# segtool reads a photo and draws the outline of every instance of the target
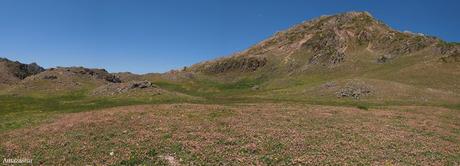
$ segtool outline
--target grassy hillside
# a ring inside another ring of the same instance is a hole
[[[296,25],[234,55],[204,62],[170,72],[140,75],[129,73],[110,73],[102,69],[91,69],[80,67],[59,67],[33,73],[24,71],[26,65],[0,59],[0,158],[33,158],[34,164],[45,165],[140,165],[207,165],[329,165],[333,164],[358,165],[459,165],[460,161],[460,111],[460,44],[448,43],[434,37],[394,30],[365,12],[351,12],[330,16],[325,16]]]

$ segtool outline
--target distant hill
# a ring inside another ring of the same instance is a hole
[[[7,91],[11,93],[51,93],[62,92],[60,93],[75,91],[92,89],[107,83],[120,83],[121,81],[119,78],[103,69],[92,69],[81,67],[59,67],[55,68],[51,68],[36,74],[28,77],[15,84],[10,86]]]
[[[41,67],[35,63],[28,64],[24,64],[17,61],[12,61],[8,59],[4,58],[0,58],[0,84],[5,84],[9,85],[14,84],[24,79],[29,76],[43,72],[45,69]]]

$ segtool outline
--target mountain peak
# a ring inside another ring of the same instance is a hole
[[[303,23],[315,22],[327,19],[331,19],[333,18],[337,20],[342,19],[342,20],[346,20],[360,18],[369,18],[374,19],[374,17],[369,12],[365,11],[353,11],[349,12],[341,13],[330,15],[323,15],[319,17],[309,20],[305,20]]]
[[[338,16],[353,17],[369,17],[373,18],[372,14],[368,13],[370,12],[364,11],[350,11],[352,12],[347,12],[335,15]]]
[[[375,20],[373,16],[368,12],[364,11],[365,12],[361,12],[351,11],[353,12],[349,12],[331,15],[324,15],[312,20],[307,20],[296,26],[307,25],[311,25],[320,24],[324,26],[343,26],[347,24],[354,24],[363,22],[370,23],[374,22],[379,23],[380,21]],[[296,27],[295,25],[294,28]]]
[[[318,18],[310,20],[294,26],[284,31],[277,33],[268,39],[261,42],[245,51],[244,53],[255,54],[262,54],[268,51],[276,51],[280,54],[291,54],[307,45],[313,45],[318,44],[321,46],[325,46],[335,44],[347,45],[347,43],[356,41],[357,40],[369,40],[378,36],[377,34],[383,34],[394,31],[382,22],[377,20],[368,12],[348,12],[340,14],[322,16]]]
[[[391,60],[401,56],[409,55],[429,48],[433,55],[444,55],[457,54],[458,48],[445,46],[444,42],[436,38],[415,33],[400,32],[391,28],[382,22],[376,19],[368,12],[358,12],[354,11],[339,14],[319,17],[296,25],[284,31],[278,32],[271,37],[253,46],[242,52],[237,53],[232,56],[212,61],[202,63],[196,68],[212,73],[221,73],[234,70],[245,71],[254,71],[270,63],[270,59],[281,59],[282,63],[288,65],[292,64],[297,66],[301,63],[307,62],[302,68],[318,64],[329,67],[333,67],[342,64],[343,62],[353,60],[357,52],[365,52],[375,57],[374,62],[380,62],[379,59]]]

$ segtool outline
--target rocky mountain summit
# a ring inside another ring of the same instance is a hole
[[[373,63],[384,63],[403,56],[408,56],[421,51],[425,51],[436,59],[445,62],[458,62],[460,54],[460,45],[456,44],[447,43],[437,38],[418,33],[406,32],[401,32],[393,29],[382,22],[376,19],[369,12],[349,12],[341,14],[329,16],[322,16],[316,19],[304,22],[286,30],[278,33],[268,39],[257,44],[244,51],[231,56],[218,59],[213,61],[209,61],[194,65],[191,69],[197,72],[214,73],[222,73],[234,71],[254,72],[270,63],[276,65],[271,65],[270,68],[277,67],[275,70],[282,70],[282,68],[292,68],[288,71],[298,70],[304,70],[309,67],[317,65],[324,66],[331,68],[342,64],[348,61],[353,61],[355,55],[363,51],[368,53],[374,58]]]

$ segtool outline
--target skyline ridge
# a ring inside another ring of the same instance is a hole
[[[306,2],[295,0],[288,3],[274,0],[248,2],[244,1],[218,2],[203,0],[193,2],[166,2],[138,1],[134,3],[127,1],[64,1],[47,0],[40,2],[12,1],[0,2],[0,20],[5,24],[0,30],[1,40],[0,56],[25,62],[36,62],[46,67],[63,66],[83,66],[101,68],[114,72],[129,71],[137,73],[162,72],[183,67],[206,60],[228,55],[245,49],[272,35],[276,32],[286,29],[293,25],[324,15],[331,15],[351,11],[369,11],[376,18],[383,21],[391,27],[400,31],[408,30],[438,37],[446,41],[460,41],[460,36],[457,28],[460,24],[456,19],[460,15],[457,11],[458,1],[444,1],[440,3],[432,1],[397,1],[375,2],[349,1],[345,2],[333,0],[327,3],[320,1],[310,1]]]
[[[323,15],[307,20],[305,20],[299,23],[291,25],[289,28],[281,30],[282,31],[273,32],[271,36],[270,36],[265,39],[261,40],[254,44],[248,46],[242,50],[237,50],[232,53],[225,55],[221,55],[211,59],[206,59],[198,62],[194,62],[189,65],[180,67],[168,69],[162,72],[148,71],[144,73],[138,73],[131,71],[127,70],[123,71],[111,71],[108,69],[103,67],[79,65],[67,66],[63,65],[49,66],[41,66],[47,69],[49,68],[70,67],[81,67],[99,69],[104,69],[112,73],[120,73],[127,72],[135,74],[139,74],[160,73],[165,73],[174,70],[180,70],[184,67],[190,67],[194,65],[227,57],[244,52],[251,48],[260,44],[274,37],[278,34],[288,31],[300,25],[327,17],[336,17],[349,14],[363,14],[367,15],[376,21],[394,30],[394,28],[388,25],[383,21],[373,16],[371,12],[367,11],[350,11],[346,12],[331,14]],[[400,31],[402,30],[395,29],[397,31],[404,33],[411,33],[424,36],[429,37],[435,38],[442,41],[446,41],[436,36],[433,36],[429,34],[425,34],[408,30]],[[34,64],[42,65],[39,63],[34,61],[32,62],[26,62],[15,59],[12,59],[6,56],[0,56],[0,58],[5,58],[8,60],[28,64]],[[457,43],[455,42],[448,42],[451,43]]]

